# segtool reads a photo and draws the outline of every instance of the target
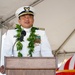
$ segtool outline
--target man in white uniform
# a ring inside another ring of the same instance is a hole
[[[41,57],[39,56],[46,57],[53,57],[53,56],[50,45],[47,39],[45,32],[45,30],[35,27],[33,27],[34,19],[34,8],[29,6],[25,6],[20,8],[16,11],[16,14],[15,12],[17,19],[18,17],[18,21],[20,25],[17,24],[16,29],[8,30],[6,34],[4,39],[3,40],[1,55],[1,65],[3,65],[4,65],[4,56],[12,56],[12,55],[16,57]],[[1,67],[0,69],[1,73],[4,73],[4,67],[2,66]]]

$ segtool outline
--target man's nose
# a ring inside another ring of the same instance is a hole
[[[27,20],[29,20],[29,17],[24,18]]]

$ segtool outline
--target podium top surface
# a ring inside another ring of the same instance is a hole
[[[42,70],[40,69],[45,70],[43,69],[52,70],[50,69],[54,70],[56,67],[56,58],[54,57],[5,57],[5,69],[11,69],[11,70],[15,69],[28,70],[32,70],[36,69],[35,70],[39,69]]]

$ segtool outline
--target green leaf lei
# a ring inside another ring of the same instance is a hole
[[[29,42],[28,46],[29,50],[28,54],[29,53],[28,55],[31,57],[32,57],[32,53],[34,52],[34,43],[36,39],[37,34],[36,36],[35,31],[37,28],[36,27],[32,27],[31,30],[29,37],[27,39]],[[22,30],[21,25],[17,24],[16,25],[16,32],[17,30],[16,39],[17,37],[16,42],[17,40],[16,45],[18,53],[18,57],[23,57],[22,53],[20,51],[22,50],[23,46],[22,41],[24,40],[19,40],[20,36],[21,38],[21,33],[23,29]]]

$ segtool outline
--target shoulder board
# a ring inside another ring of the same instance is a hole
[[[33,27],[37,29],[35,30],[45,30],[45,28],[43,28]]]
[[[45,30],[45,28],[39,28],[39,30]]]

